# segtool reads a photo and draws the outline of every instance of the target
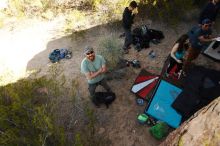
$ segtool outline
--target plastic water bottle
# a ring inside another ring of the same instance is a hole
[[[155,53],[152,49],[149,53],[150,58],[155,58],[156,56],[156,54]]]

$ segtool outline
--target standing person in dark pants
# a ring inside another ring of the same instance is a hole
[[[175,43],[171,51],[170,56],[170,60],[168,61],[170,61],[166,72],[166,76],[169,77],[169,74],[172,68],[176,65],[177,65],[177,69],[174,71],[174,75],[177,76],[179,72],[182,68],[183,64],[183,59],[187,49],[188,49],[189,46],[188,45],[189,41],[188,36],[189,35],[185,34],[181,36]]]
[[[104,87],[107,92],[112,92],[110,87],[108,85],[105,79],[104,73],[105,74],[107,70],[106,66],[106,62],[102,56],[98,55],[96,55],[92,47],[91,46],[87,46],[84,51],[84,55],[87,56],[82,60],[81,65],[81,72],[84,73],[88,81],[89,92],[92,99],[93,103],[96,103],[95,92],[97,86],[100,85]]]
[[[220,4],[219,0],[210,0],[208,3],[201,12],[200,15],[199,20],[199,24],[202,25],[202,21],[205,19],[207,19],[211,20],[212,24],[214,24],[218,13],[220,9]]]
[[[132,43],[132,38],[131,29],[133,22],[133,20],[135,16],[138,12],[137,7],[137,3],[134,1],[132,1],[129,5],[129,7],[126,7],[123,13],[123,16],[122,23],[125,33],[125,39],[123,49],[125,54],[129,53],[128,52],[128,50],[130,46]]]

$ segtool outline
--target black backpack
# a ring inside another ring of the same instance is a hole
[[[164,35],[162,31],[153,29],[149,29],[148,32],[148,36],[149,34],[150,40],[156,39],[157,40],[159,40],[164,39]]]
[[[143,26],[135,28],[132,32],[132,34],[133,42],[132,42],[135,46],[135,48],[139,51],[144,48],[149,48],[150,37],[149,36],[148,32],[149,30],[146,25],[143,25]]]
[[[110,104],[114,101],[116,97],[115,93],[111,92],[96,92],[94,98],[93,97],[93,102],[96,106],[100,106],[100,104],[105,104],[107,108],[108,108]]]

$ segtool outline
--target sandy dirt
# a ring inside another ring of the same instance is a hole
[[[67,81],[76,80],[79,84],[79,93],[82,98],[89,101],[88,97],[87,84],[84,75],[80,73],[80,64],[83,58],[83,49],[86,45],[90,45],[97,49],[100,42],[104,37],[115,37],[122,46],[124,40],[117,37],[123,32],[123,31],[120,25],[103,25],[93,27],[75,35],[63,35],[62,30],[62,26],[63,18],[50,22],[26,21],[21,28],[14,26],[14,28],[9,27],[0,31],[0,38],[2,46],[0,56],[1,60],[1,76],[4,77],[5,71],[8,75],[7,70],[11,73],[12,82],[21,77],[27,76],[26,72],[37,72],[29,77],[37,77],[51,74],[56,71],[50,69],[55,66],[57,72],[58,78],[64,75]],[[147,125],[140,125],[137,121],[137,115],[143,113],[145,106],[138,106],[135,101],[135,95],[130,92],[130,89],[136,77],[141,69],[136,69],[131,67],[125,68],[125,75],[123,79],[113,80],[109,81],[109,85],[116,94],[117,98],[108,110],[104,106],[95,110],[96,112],[98,125],[97,132],[108,138],[112,142],[108,145],[117,146],[156,146],[161,142],[154,139],[149,133]],[[142,68],[144,68],[153,73],[160,74],[161,70],[173,44],[180,35],[187,32],[195,23],[188,24],[184,23],[180,24],[175,30],[161,23],[148,21],[139,23],[137,19],[136,26],[146,23],[150,24],[149,27],[163,31],[165,38],[159,45],[150,44],[150,48],[138,52],[133,48],[129,50],[129,54],[123,57],[130,60],[136,59],[140,60]],[[49,61],[48,56],[51,51],[58,48],[66,48],[71,50],[73,55],[70,60],[62,59],[59,63],[53,64]],[[207,65],[211,68],[220,69],[219,63],[217,63],[206,57],[202,55],[196,60],[196,64]],[[149,58],[148,54],[151,50],[155,50],[156,56],[154,59]],[[98,88],[99,92],[103,90],[102,88]]]

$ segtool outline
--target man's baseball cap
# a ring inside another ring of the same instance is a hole
[[[211,22],[211,20],[207,18],[202,21],[202,25],[206,24],[210,24]]]
[[[86,54],[92,51],[93,51],[93,47],[89,46],[86,46],[84,49],[84,54]]]

